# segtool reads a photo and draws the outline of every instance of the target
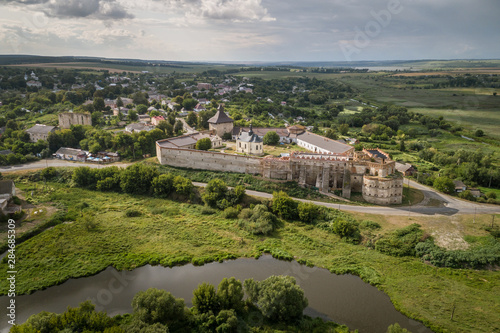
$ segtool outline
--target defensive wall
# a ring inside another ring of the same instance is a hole
[[[214,152],[203,151],[192,149],[182,149],[161,147],[158,143],[156,145],[158,161],[162,164],[178,167],[216,171],[226,171],[240,173],[257,174],[261,174],[260,158],[254,157]]]
[[[352,191],[362,193],[364,199],[368,202],[382,205],[397,204],[402,203],[403,178],[395,173],[395,162],[391,160],[367,158],[363,154],[353,155],[346,154],[293,153],[288,157],[277,158],[268,156],[264,158],[187,149],[161,147],[159,140],[156,146],[159,163],[176,167],[254,174],[259,174],[268,179],[295,181],[302,185],[314,186],[324,192],[332,190],[340,190],[344,198],[350,198]]]

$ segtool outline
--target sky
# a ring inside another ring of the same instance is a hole
[[[57,56],[86,56],[181,61],[332,61],[446,59],[500,59],[500,0],[251,0],[0,0],[0,54],[27,54]]]

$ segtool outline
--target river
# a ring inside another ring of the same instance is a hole
[[[167,290],[177,297],[184,298],[187,306],[191,306],[192,291],[202,282],[209,282],[216,286],[225,277],[235,277],[242,281],[248,278],[262,280],[272,275],[290,275],[295,277],[298,283],[304,290],[310,306],[304,311],[308,315],[334,321],[348,326],[352,329],[358,329],[360,333],[385,333],[388,326],[397,322],[414,333],[428,333],[432,331],[416,321],[410,319],[396,311],[387,295],[353,275],[332,275],[328,270],[301,265],[294,261],[290,262],[277,260],[268,255],[264,255],[259,260],[244,258],[218,263],[210,263],[203,266],[188,265],[170,268],[146,265],[131,271],[119,272],[110,267],[94,276],[69,280],[63,284],[27,295],[16,297],[16,306],[17,323],[23,323],[30,315],[43,311],[59,313],[64,312],[68,306],[76,307],[82,302],[90,298],[96,305],[96,310],[104,310],[111,316],[132,312],[131,300],[138,291],[145,290],[152,287]],[[9,326],[5,315],[0,320],[0,332],[8,332]],[[8,300],[7,296],[1,296],[0,301],[4,310]],[[258,316],[254,316],[253,320],[260,320]]]

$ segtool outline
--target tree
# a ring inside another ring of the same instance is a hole
[[[217,296],[219,299],[219,305],[222,310],[228,310],[233,309],[237,311],[241,310],[243,306],[243,299],[244,295],[242,283],[238,280],[233,277],[229,278],[231,279],[224,278],[220,283],[217,289]]]
[[[145,93],[139,92],[137,92],[132,95],[133,102],[136,105],[142,104],[146,105],[148,104],[148,100]]]
[[[210,138],[202,138],[196,142],[196,149],[198,150],[202,150],[207,151],[212,148],[212,144]]]
[[[158,170],[154,167],[141,164],[134,164],[127,167],[121,174],[121,180],[120,185],[123,191],[127,193],[134,194],[148,194],[150,191],[152,182],[154,178],[158,176]]]
[[[219,309],[219,300],[217,296],[216,291],[214,286],[205,282],[197,286],[197,288],[193,291],[193,296],[192,303],[194,308],[197,313],[207,313],[210,311],[217,313]]]
[[[399,150],[402,152],[406,151],[405,144],[404,140],[401,140],[399,144]]]
[[[297,214],[297,202],[292,199],[284,192],[280,191],[281,192],[273,192],[272,207],[273,212],[282,218],[289,220],[291,220],[295,218]]]
[[[346,135],[348,134],[349,126],[348,124],[341,124],[339,127],[339,131],[342,135]]]
[[[337,140],[338,138],[338,136],[334,129],[333,131],[333,129],[331,129],[331,128],[327,130],[325,134],[326,137],[333,140]]]
[[[309,223],[313,221],[316,216],[317,218],[318,212],[318,206],[309,202],[299,202],[297,210],[298,212],[299,219],[304,222]]]
[[[275,145],[279,143],[280,139],[279,135],[274,131],[270,131],[266,133],[263,138],[263,143],[266,145]]]
[[[96,97],[93,102],[93,106],[96,111],[103,111],[105,107],[105,103],[103,98],[99,97]]]
[[[124,106],[123,99],[122,101],[121,97],[118,97],[116,101],[117,107],[120,108]]]
[[[294,277],[288,276],[272,276],[260,282],[249,279],[245,280],[244,284],[245,290],[251,302],[257,306],[265,317],[271,320],[289,323],[291,321],[297,320],[301,318],[303,311],[308,306],[308,300],[305,298],[303,290],[297,285]]]
[[[138,116],[136,111],[134,110],[129,110],[127,117],[128,120],[131,121],[136,121],[138,120]]]
[[[218,201],[224,199],[228,190],[226,183],[222,180],[217,178],[209,181],[202,196],[202,200],[208,205],[214,207]]]
[[[412,333],[406,329],[402,328],[401,327],[398,323],[396,323],[394,324],[389,326],[386,332],[387,333]]]
[[[147,105],[141,104],[136,107],[136,109],[137,113],[143,115],[141,114],[146,114],[148,109]]]
[[[173,127],[170,123],[165,120],[161,120],[163,121],[160,121],[156,127],[156,128],[161,130],[165,133],[167,137],[172,137],[174,128]]]
[[[195,113],[193,112],[189,112],[187,117],[186,121],[189,126],[194,127],[197,125],[197,121],[198,119]]]
[[[175,123],[174,130],[175,133],[180,134],[183,132],[183,123],[179,120],[178,119]]]
[[[173,185],[177,194],[188,196],[192,191],[193,187],[191,180],[181,176],[176,176],[173,181]]]
[[[95,173],[90,167],[79,167],[75,168],[72,175],[72,179],[75,184],[79,187],[83,187],[92,188],[94,187],[96,182]]]
[[[134,315],[138,319],[150,325],[155,323],[168,324],[170,325],[172,322],[181,321],[184,319],[184,311],[185,307],[184,300],[176,298],[170,293],[164,290],[160,290],[155,288],[149,288],[148,290],[139,292],[133,297],[132,304]]]
[[[192,98],[187,98],[183,100],[182,105],[186,110],[191,110],[196,106],[198,102],[194,99]]]
[[[454,192],[455,187],[453,181],[447,177],[442,176],[435,179],[433,183],[433,187],[439,191],[450,194]]]
[[[171,174],[163,174],[153,179],[152,184],[152,189],[155,196],[161,197],[165,197],[169,195],[173,190],[174,192],[174,179],[175,177]]]
[[[460,198],[472,201],[475,199],[470,190],[465,190],[467,191],[464,191],[460,193],[459,192],[459,196]]]

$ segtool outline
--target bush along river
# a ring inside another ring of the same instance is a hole
[[[129,271],[118,271],[111,267],[93,276],[69,280],[63,284],[27,295],[16,297],[16,323],[24,323],[31,315],[44,311],[62,313],[70,306],[75,307],[89,298],[96,306],[96,311],[105,311],[111,316],[132,312],[131,301],[136,293],[151,288],[163,289],[170,292],[176,297],[184,298],[187,306],[191,306],[192,292],[201,282],[207,282],[217,286],[224,277],[234,277],[242,281],[249,278],[262,281],[272,275],[289,275],[295,277],[298,285],[303,289],[309,302],[305,314],[346,325],[351,329],[357,329],[362,333],[385,333],[389,325],[396,323],[414,333],[428,333],[433,332],[419,322],[408,318],[396,310],[387,295],[353,275],[335,275],[324,269],[301,265],[295,261],[281,261],[273,258],[269,255],[265,255],[257,260],[245,258],[218,263],[211,263],[200,266],[187,265],[170,268],[148,265]],[[10,326],[5,315],[0,320],[0,332],[8,332]],[[0,301],[4,310],[9,300],[7,296],[1,296]]]

